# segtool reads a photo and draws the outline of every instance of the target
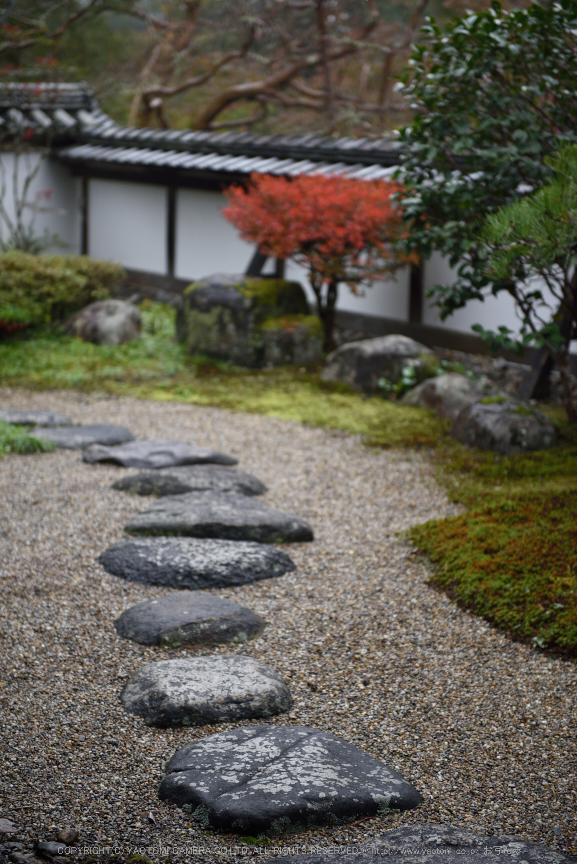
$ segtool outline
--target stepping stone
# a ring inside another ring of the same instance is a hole
[[[290,709],[292,701],[289,689],[278,673],[261,661],[242,655],[173,659],[148,664],[131,676],[121,695],[121,702],[126,711],[142,717],[146,724],[162,727],[195,726],[272,716]]]
[[[182,494],[194,491],[234,492],[251,496],[262,494],[268,490],[260,480],[252,475],[219,465],[193,465],[166,468],[124,477],[112,484],[112,488],[141,496],[154,495],[159,497]]]
[[[276,858],[274,864],[351,864],[351,860],[356,864],[381,864],[385,861],[391,864],[424,864],[426,860],[457,864],[466,860],[471,862],[471,856],[477,856],[484,862],[496,864],[504,859],[533,864],[575,864],[575,858],[542,845],[529,842],[520,837],[501,835],[478,835],[471,831],[454,827],[449,824],[424,823],[405,826],[377,836],[355,847],[353,856],[350,848],[341,850],[333,846],[322,852]]]
[[[394,809],[410,809],[422,802],[421,794],[399,774],[383,763],[334,735],[306,727],[259,726],[237,729],[211,736],[181,747],[169,761],[159,791],[159,798],[187,808],[207,826],[240,834],[303,829],[324,824],[346,823]]]
[[[39,410],[27,410],[11,409],[0,411],[0,420],[13,425],[38,426],[46,427],[55,426],[64,426],[71,425],[72,421],[68,416],[55,412]]]
[[[112,546],[99,556],[98,561],[110,574],[129,581],[182,589],[218,588],[245,584],[259,580],[278,577],[296,569],[292,560],[283,550],[257,543],[204,539],[157,537],[122,541]]]
[[[109,462],[123,466],[145,469],[157,469],[171,466],[213,463],[223,465],[236,465],[238,460],[226,454],[207,448],[192,446],[184,442],[172,441],[133,441],[131,436],[129,445],[116,447],[106,446],[98,446],[90,447],[83,455],[83,460],[90,463]],[[99,444],[122,444],[119,442],[95,442]]]
[[[129,534],[162,535],[180,535],[196,537],[254,541],[264,543],[305,542],[314,540],[311,527],[297,515],[276,510],[253,498],[233,493],[217,493],[205,492],[163,497],[146,510],[138,514],[124,527]]]
[[[64,427],[44,428],[40,431],[31,432],[32,437],[36,437],[53,442],[57,447],[65,449],[82,449],[94,443],[99,443],[111,445],[130,441],[134,438],[129,430],[120,426],[105,424],[93,424]]]
[[[200,592],[182,591],[142,602],[125,611],[115,622],[116,631],[122,637],[143,644],[177,647],[187,644],[243,643],[259,634],[264,629],[266,622],[251,610],[227,599]]]

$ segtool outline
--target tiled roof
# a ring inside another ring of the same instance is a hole
[[[32,129],[35,138],[48,137],[54,146],[60,144],[59,157],[67,163],[137,166],[216,176],[267,173],[295,176],[301,174],[332,174],[364,179],[379,179],[390,175],[400,156],[400,144],[388,139],[338,138],[315,135],[262,135],[250,133],[223,133],[122,127],[100,110],[90,89],[85,84],[0,84],[0,136]]]

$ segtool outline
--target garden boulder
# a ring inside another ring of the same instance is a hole
[[[66,332],[83,340],[101,345],[117,345],[138,339],[141,333],[142,322],[140,313],[137,307],[131,303],[119,300],[106,300],[92,303],[72,316],[66,324]]]
[[[259,367],[286,363],[305,364],[317,362],[321,355],[321,335],[320,320],[309,314],[308,304],[302,285],[283,279],[216,274],[191,285],[184,291],[182,308],[177,321],[177,335],[184,341],[190,353],[201,354],[249,367]]]
[[[460,412],[451,430],[452,437],[464,444],[484,450],[491,450],[507,456],[529,451],[548,449],[556,444],[556,434],[554,426],[545,414],[516,400],[503,397],[488,397],[471,403]]]
[[[423,381],[412,389],[402,398],[401,402],[406,405],[420,406],[434,410],[440,417],[455,420],[463,408],[473,401],[478,400],[489,394],[492,388],[488,381],[480,379],[474,379],[459,373],[449,373]]]
[[[364,393],[371,394],[386,392],[408,375],[417,383],[435,375],[441,367],[438,358],[430,349],[410,338],[399,334],[394,334],[366,340],[362,340],[343,344],[328,356],[321,377],[326,381],[342,382]]]

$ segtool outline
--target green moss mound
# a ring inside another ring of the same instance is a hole
[[[274,318],[267,318],[261,325],[261,330],[277,330],[285,332],[294,332],[297,328],[302,327],[307,330],[309,335],[322,339],[322,323],[318,316],[306,314],[298,314],[296,315],[286,315]]]
[[[432,521],[412,529],[411,538],[436,566],[433,583],[451,594],[460,604],[512,634],[514,638],[529,642],[541,648],[551,648],[571,656],[577,656],[577,489],[555,494],[532,495],[476,510],[459,517]]]
[[[54,451],[55,445],[51,442],[38,439],[29,435],[23,429],[0,420],[0,456],[4,456],[10,453],[23,454],[28,454]]]

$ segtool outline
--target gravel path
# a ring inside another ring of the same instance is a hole
[[[281,578],[217,592],[253,609],[270,623],[263,635],[244,647],[225,646],[218,653],[246,653],[270,663],[289,683],[296,701],[293,711],[270,722],[311,726],[337,734],[400,771],[425,797],[423,806],[402,816],[370,819],[351,826],[282,838],[285,843],[322,846],[355,842],[398,824],[427,821],[448,822],[485,833],[507,833],[577,853],[576,733],[577,665],[547,657],[510,641],[427,586],[428,568],[395,534],[412,525],[456,512],[435,482],[424,454],[370,450],[356,438],[277,420],[181,404],[0,390],[0,407],[51,408],[82,422],[112,422],[128,426],[139,437],[177,438],[237,455],[242,469],[258,475],[269,487],[267,502],[296,512],[314,525],[316,542],[287,547],[298,570]],[[198,863],[247,860],[233,851],[240,838],[205,834],[187,814],[156,799],[164,762],[184,743],[227,727],[171,730],[148,728],[120,708],[119,693],[128,675],[148,660],[195,653],[148,648],[117,637],[112,621],[131,604],[166,592],[161,588],[126,583],[107,574],[94,560],[101,551],[123,537],[122,527],[148,500],[113,491],[109,485],[129,470],[83,464],[77,452],[61,451],[51,454],[0,459],[0,634],[2,649],[0,700],[3,710],[1,816],[13,819],[25,848],[32,838],[55,839],[57,829],[70,824],[80,826],[82,844],[136,846],[152,860],[189,861],[193,845]],[[276,855],[271,846],[259,860]]]

